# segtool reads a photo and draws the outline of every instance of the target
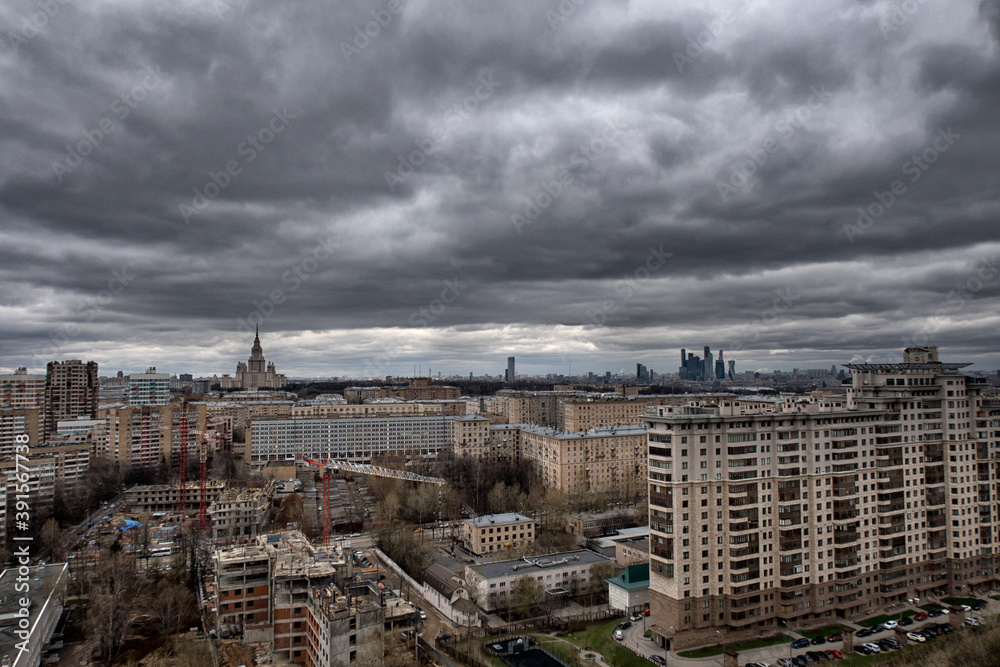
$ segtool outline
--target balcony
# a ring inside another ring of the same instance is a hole
[[[857,495],[859,491],[859,487],[854,486],[852,487],[842,487],[833,489],[833,495],[836,497],[841,497]]]
[[[803,571],[803,566],[800,564],[794,564],[796,565],[780,566],[780,577],[786,577],[801,574]]]
[[[891,525],[879,526],[879,535],[888,535],[897,534],[903,532],[905,528],[905,524],[889,524]]]
[[[852,557],[839,560],[835,560],[834,565],[836,569],[841,569],[854,567],[858,565],[861,560],[857,557]]]
[[[850,463],[846,464],[836,464],[832,466],[832,471],[835,473],[840,473],[853,471],[858,469],[859,467],[858,463]]]
[[[926,504],[929,506],[934,506],[941,505],[945,504],[946,500],[946,495],[942,492],[928,492],[926,496]]]
[[[905,508],[905,504],[901,501],[876,506],[879,514],[892,513],[901,511]]]
[[[758,474],[756,470],[750,470],[746,471],[736,472],[731,471],[729,472],[728,479],[731,481],[739,481],[748,479],[752,479],[757,478]]]
[[[672,508],[672,494],[666,493],[655,493],[650,490],[648,503],[654,505],[666,508]]]
[[[749,519],[745,519],[742,523],[729,523],[729,530],[732,532],[740,532],[748,530],[759,530],[759,523],[756,521],[750,521]]]
[[[730,558],[740,558],[760,553],[760,548],[759,544],[754,544],[746,547],[735,549],[730,549]]]
[[[860,539],[860,533],[852,531],[850,532],[842,531],[835,534],[834,540],[836,544],[846,544],[859,541]]]
[[[780,502],[789,502],[796,501],[801,499],[801,488],[796,488],[794,489],[779,489],[778,498]]]
[[[780,477],[798,476],[802,473],[800,467],[795,467],[793,468],[779,468],[778,473]]]
[[[842,572],[839,571],[835,573],[835,579],[839,581],[854,579],[860,576],[862,572],[860,566],[858,566],[851,570]]]
[[[802,543],[801,539],[797,540],[783,540],[779,541],[779,551],[787,551],[798,550],[802,548]]]
[[[858,517],[860,513],[858,509],[846,509],[844,510],[834,511],[834,521],[845,521],[853,519]]]

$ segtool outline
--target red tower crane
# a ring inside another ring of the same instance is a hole
[[[180,419],[180,435],[179,464],[179,510],[182,516],[186,513],[186,490],[185,486],[186,464],[186,458],[188,442],[188,412],[187,399],[182,400],[182,411]]]
[[[342,460],[323,459],[321,462],[301,454],[300,458],[305,462],[322,468],[323,498],[323,543],[328,544],[330,539],[331,525],[330,478],[342,471],[377,477],[400,479],[408,481],[432,483],[441,486],[447,485],[446,481],[440,478],[366,464],[357,464]]]

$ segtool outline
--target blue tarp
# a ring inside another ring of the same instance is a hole
[[[139,522],[135,521],[126,519],[123,526],[120,529],[123,531],[133,528],[138,527],[143,525]]]

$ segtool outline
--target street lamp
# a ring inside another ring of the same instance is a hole
[[[723,653],[723,666],[725,665],[726,655],[725,638],[720,631],[716,631],[716,632],[720,637],[722,641]]]
[[[918,598],[908,598],[907,601],[910,605],[916,606],[920,599]],[[902,611],[901,609],[900,616],[900,622],[902,619]]]
[[[667,667],[667,663],[669,651],[669,645],[670,639],[664,637],[664,667]],[[670,626],[668,632],[672,637],[674,631],[674,627]]]
[[[779,619],[779,623],[780,623],[785,627],[789,634],[789,663],[792,664],[792,644],[791,631],[789,627],[784,619]]]

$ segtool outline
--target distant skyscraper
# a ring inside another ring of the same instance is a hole
[[[640,363],[637,363],[636,368],[636,380],[649,381],[649,373],[646,366]]]
[[[728,379],[735,382],[735,364],[734,360],[728,360]]]
[[[47,369],[45,391],[45,412],[43,438],[57,432],[58,421],[74,419],[81,416],[96,418],[99,396],[98,363],[93,361],[70,360],[62,362],[48,362]]]
[[[713,378],[714,374],[714,358],[709,346],[704,346],[704,358],[702,376],[702,380],[709,380]]]
[[[274,362],[267,362],[263,354],[258,330],[255,337],[250,356],[247,362],[238,362],[235,377],[224,374],[220,381],[221,389],[229,389],[233,388],[254,390],[264,388],[280,389],[286,385],[286,378],[284,374],[277,374]]]
[[[719,356],[715,363],[715,373],[714,378],[720,380],[725,379],[726,375],[725,371],[724,350],[719,350]]]
[[[512,356],[507,358],[507,365],[506,374],[505,378],[507,382],[511,382],[515,381],[516,374],[515,373],[515,357]]]

